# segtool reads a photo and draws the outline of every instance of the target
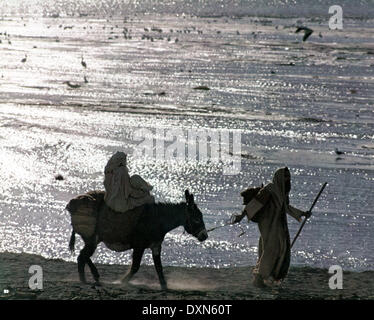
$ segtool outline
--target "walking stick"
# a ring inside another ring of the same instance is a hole
[[[325,182],[322,187],[314,201],[309,211],[310,212],[311,212],[314,206],[318,200],[323,191],[327,184],[327,182]],[[298,231],[292,242],[291,247],[291,249],[296,240],[300,234],[307,220],[307,217],[306,217],[303,222]]]

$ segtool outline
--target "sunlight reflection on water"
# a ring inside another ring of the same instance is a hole
[[[156,129],[207,130],[211,132],[241,131],[241,172],[234,176],[222,176],[222,164],[211,162],[203,163],[192,160],[170,161],[129,157],[129,172],[139,174],[153,185],[156,198],[162,201],[182,202],[184,190],[189,187],[204,215],[207,227],[217,226],[242,209],[239,192],[248,186],[268,182],[277,166],[289,165],[293,176],[292,202],[303,210],[309,206],[323,181],[329,181],[329,187],[316,206],[315,215],[306,226],[293,254],[293,263],[326,267],[337,262],[349,269],[373,269],[372,213],[373,150],[361,146],[373,143],[372,78],[368,66],[374,61],[363,51],[357,54],[355,44],[345,42],[344,35],[337,39],[329,34],[317,43],[306,44],[303,48],[285,28],[281,33],[245,18],[227,23],[221,18],[214,23],[172,17],[164,18],[146,17],[127,25],[122,20],[50,19],[27,22],[31,28],[25,28],[21,20],[4,21],[4,26],[12,36],[12,44],[3,43],[1,64],[2,85],[0,89],[0,213],[1,251],[38,253],[46,257],[75,261],[76,256],[70,256],[67,246],[71,230],[69,215],[64,209],[68,199],[89,190],[103,188],[103,168],[114,151],[121,150],[131,153],[138,144],[134,139],[134,131],[140,128],[150,128],[152,137],[157,138]],[[223,228],[210,234],[207,242],[201,243],[177,230],[170,233],[164,241],[163,262],[170,265],[205,266],[254,265],[257,257],[258,230],[255,224],[241,223],[247,234],[239,238],[237,228]],[[166,39],[152,42],[140,40],[146,26],[162,25],[164,31],[190,28],[192,24],[204,30],[204,34],[178,32],[179,44]],[[130,252],[117,255],[100,245],[93,259],[102,263],[130,263]],[[337,41],[345,55],[359,59],[353,67],[344,60],[333,60],[337,53],[330,48],[326,39]],[[301,63],[291,67],[274,65],[299,55],[314,64],[312,69]],[[122,29],[110,34],[116,23],[132,28],[133,40],[123,40]],[[334,150],[336,146],[345,147],[346,157],[338,162]],[[345,94],[352,87],[360,88],[357,98]],[[83,85],[79,90],[71,89],[64,81],[70,81]],[[371,33],[363,28],[363,41],[367,46]],[[296,233],[298,225],[289,218],[291,235]],[[251,29],[261,31],[261,41],[254,40]],[[191,88],[207,84],[211,90],[199,91]],[[350,29],[345,32],[355,39],[357,32]],[[118,34],[122,37],[114,41],[107,38]],[[20,62],[26,52],[28,57],[25,65]],[[61,174],[65,180],[55,181],[56,174]],[[87,70],[81,64],[82,54],[87,64]],[[151,265],[149,251],[144,261]],[[62,28],[73,23],[74,29]],[[355,79],[349,79],[348,74],[356,74]],[[287,26],[291,20],[279,21]],[[237,28],[243,37],[236,37]],[[85,74],[89,83],[82,82]],[[79,238],[77,248],[83,247]]]

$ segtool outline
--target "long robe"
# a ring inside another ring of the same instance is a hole
[[[130,177],[127,167],[127,155],[122,152],[116,152],[109,160],[104,171],[105,174],[104,185],[106,191],[104,199],[109,208],[117,212],[126,212],[144,204],[149,203],[154,203],[154,198],[149,192],[154,188],[138,175],[134,175]]]
[[[287,275],[290,263],[290,239],[286,213],[290,214],[294,218],[299,221],[304,212],[293,207],[289,203],[288,196],[285,191],[285,180],[284,178],[285,168],[281,168],[276,171],[273,178],[273,182],[265,186],[247,205],[245,209],[248,219],[251,220],[260,209],[263,209],[256,217],[261,235],[259,240],[258,257],[257,265],[252,272],[261,276],[263,280],[271,279],[271,277],[276,281],[284,279]]]

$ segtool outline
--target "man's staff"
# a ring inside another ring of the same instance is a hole
[[[309,211],[310,212],[311,212],[314,206],[318,200],[323,191],[327,184],[327,182],[325,182],[318,194],[313,203]],[[292,242],[291,247],[291,249],[295,242],[302,230],[308,218],[306,217],[303,222],[298,231]]]

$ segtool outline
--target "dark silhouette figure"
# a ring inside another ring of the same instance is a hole
[[[80,84],[76,84],[72,83],[69,81],[65,81],[66,84],[71,88],[79,88],[82,86]]]
[[[234,222],[240,222],[245,215],[250,220],[258,223],[259,230],[261,235],[259,240],[257,264],[253,270],[254,280],[253,284],[258,287],[278,285],[285,279],[290,265],[291,251],[291,246],[287,218],[287,213],[300,222],[302,221],[301,217],[304,216],[309,218],[311,214],[309,211],[302,211],[289,204],[289,193],[291,189],[291,175],[289,169],[286,167],[276,170],[272,181],[262,188],[250,188],[241,193],[243,197],[243,203],[247,203],[243,213],[233,217]]]
[[[305,42],[313,32],[313,30],[306,27],[298,27],[295,33],[299,33],[300,31],[304,31],[303,41]]]
[[[81,62],[82,66],[85,68],[87,68],[87,65],[83,58],[83,57],[82,55]]]
[[[336,148],[335,149],[335,153],[338,155],[342,155],[346,153],[342,151],[340,151]]]

